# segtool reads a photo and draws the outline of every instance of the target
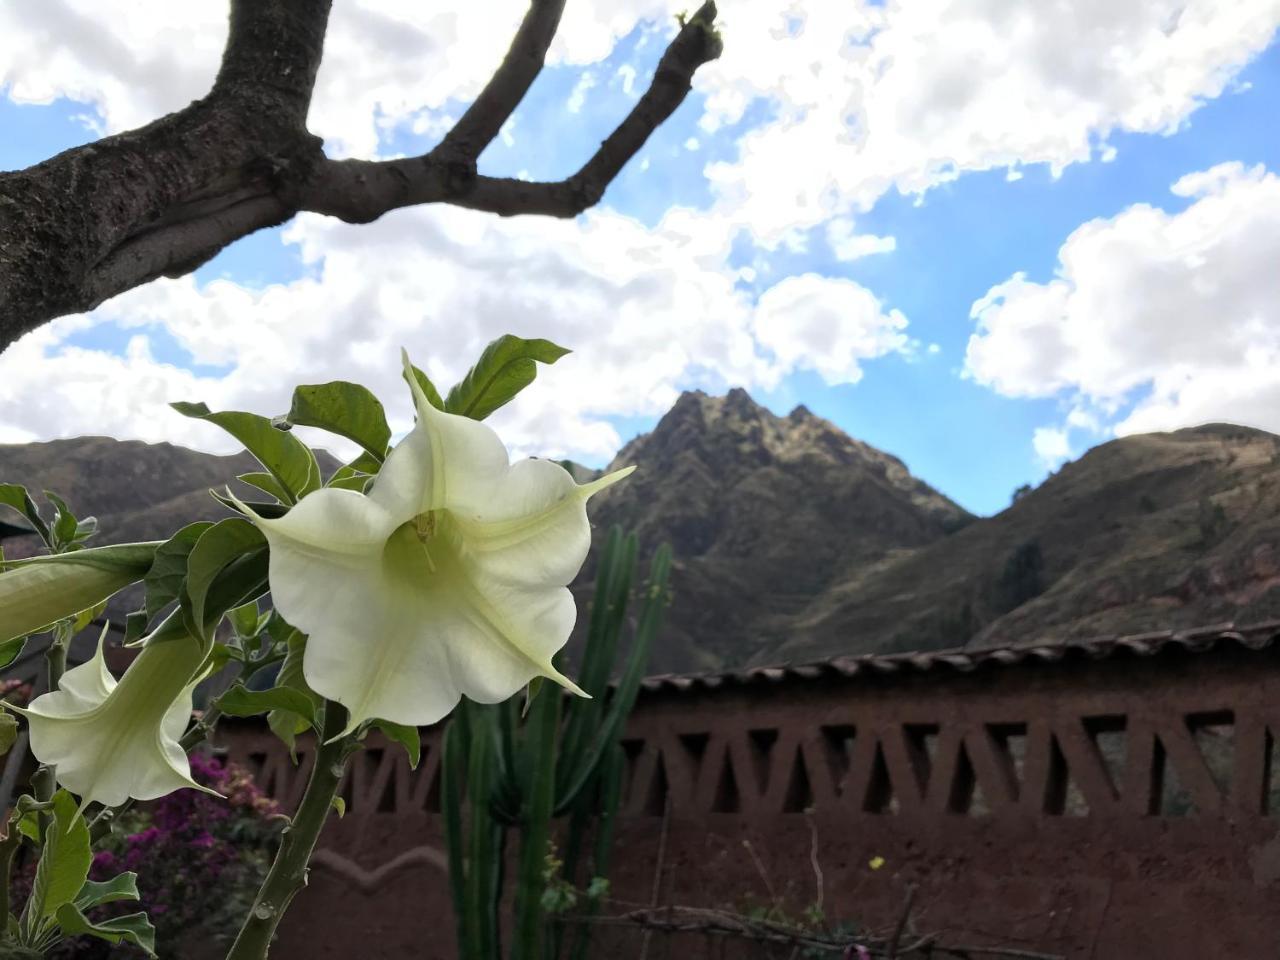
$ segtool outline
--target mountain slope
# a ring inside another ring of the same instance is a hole
[[[841,571],[879,563],[896,552],[933,543],[974,519],[965,510],[912,476],[899,460],[854,439],[802,407],[781,418],[753,402],[746,392],[737,388],[721,399],[696,392],[684,393],[651,433],[634,439],[617,455],[609,470],[636,463],[637,472],[593,501],[592,521],[599,530],[616,523],[637,531],[647,551],[665,539],[674,546],[673,600],[664,637],[654,656],[654,670],[712,669],[749,658],[755,650],[779,643],[790,632],[793,617],[826,591]]]
[[[1192,626],[1225,621],[1249,622],[1280,616],[1280,438],[1256,429],[1218,424],[1167,433],[1126,437],[1096,447],[992,518],[979,520],[952,536],[884,563],[849,573],[796,618],[794,635],[774,648],[752,650],[752,659],[807,659],[842,652],[1010,644]]]
[[[779,418],[738,389],[721,398],[686,392],[653,431],[628,443],[609,469],[636,463],[636,474],[591,501],[597,544],[613,522],[638,530],[646,557],[664,539],[674,545],[673,604],[652,661],[654,672],[702,670],[878,651],[1018,643],[1280,617],[1280,436],[1224,424],[1118,439],[1094,448],[992,518],[976,518],[910,474],[900,460],[851,438],[802,407]],[[206,492],[255,467],[248,455],[217,457],[172,446],[82,438],[38,444],[0,446],[0,479],[64,494],[78,514],[99,516],[103,542],[163,538],[188,521],[228,515]],[[585,623],[595,558],[591,557],[574,586]],[[5,538],[8,556],[34,552],[33,538]]]

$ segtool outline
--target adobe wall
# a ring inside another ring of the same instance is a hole
[[[1077,958],[1268,958],[1280,951],[1280,784],[1273,782],[1274,741],[1280,726],[1280,652],[1223,642],[1204,653],[1170,645],[1149,658],[1126,653],[958,671],[942,664],[922,672],[805,678],[780,671],[750,683],[651,691],[644,696],[626,732],[630,771],[611,879],[613,897],[631,903],[731,907],[782,899],[795,914],[820,899],[824,915],[884,931],[899,918],[908,884],[917,885],[911,926],[951,944],[998,944]],[[410,772],[400,749],[377,743],[357,758],[346,788],[347,814],[327,828],[308,888],[290,911],[275,958],[451,958],[454,944],[438,812],[436,731],[426,731],[423,764]],[[304,783],[308,761],[293,769],[282,746],[259,727],[244,724],[231,730],[225,746],[286,804],[295,803]],[[791,953],[697,936],[652,935],[646,959],[767,956]],[[593,955],[641,956],[641,933],[612,931]]]

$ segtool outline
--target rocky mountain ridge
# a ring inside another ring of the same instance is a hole
[[[798,662],[849,653],[1029,642],[1280,617],[1280,438],[1260,430],[1220,424],[1114,440],[1094,448],[991,518],[976,518],[911,474],[901,460],[848,436],[803,407],[778,417],[737,389],[722,397],[686,392],[651,433],[632,439],[609,466],[639,465],[634,477],[592,500],[592,521],[600,530],[616,522],[638,531],[645,551],[668,539],[676,553],[668,627],[651,664],[655,672],[712,670],[754,663]],[[255,467],[247,454],[220,458],[170,445],[83,438],[0,447],[0,479],[62,493],[79,513],[99,516],[103,542],[162,538],[187,521],[224,515],[206,492]],[[589,596],[593,566],[590,559],[574,589],[582,600]],[[31,538],[5,538],[10,557],[32,551]]]

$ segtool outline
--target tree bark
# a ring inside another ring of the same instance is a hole
[[[696,69],[720,55],[715,3],[710,0],[685,22],[660,61],[652,83],[631,112],[579,171],[561,182],[538,183],[479,175],[475,161],[516,108],[541,70],[564,9],[564,0],[534,0],[503,62],[475,102],[435,149],[419,157],[384,162],[327,159],[306,121],[328,21],[330,0],[232,0],[230,29],[220,68],[208,96],[148,125],[70,150],[24,170],[0,173],[0,349],[58,316],[90,310],[109,298],[157,278],[184,276],[239,238],[308,210],[362,224],[403,206],[442,202],[507,216],[526,214],[573,217],[599,202],[609,183],[687,96]]]

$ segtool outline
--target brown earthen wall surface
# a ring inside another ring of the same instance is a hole
[[[998,944],[1080,958],[1270,958],[1280,954],[1280,785],[1273,782],[1274,737],[1280,732],[1280,648],[1253,650],[1228,644],[1200,653],[1171,648],[1148,658],[1120,656],[874,677],[778,677],[777,682],[680,691],[665,687],[644,696],[627,730],[629,776],[611,876],[613,897],[631,904],[669,904],[746,908],[780,899],[794,915],[820,900],[824,916],[884,931],[899,917],[908,884],[917,886],[911,926],[953,944]],[[400,748],[375,741],[356,759],[346,787],[347,814],[327,827],[309,885],[291,909],[273,959],[436,960],[454,957],[454,937],[438,812],[437,733],[425,731],[423,764],[411,772]],[[283,747],[262,728],[245,724],[228,731],[224,746],[287,805],[295,804],[307,774],[307,757],[294,769]],[[789,956],[790,950],[688,936],[652,935],[647,960]],[[640,957],[641,933],[614,930],[599,938],[593,956]]]

